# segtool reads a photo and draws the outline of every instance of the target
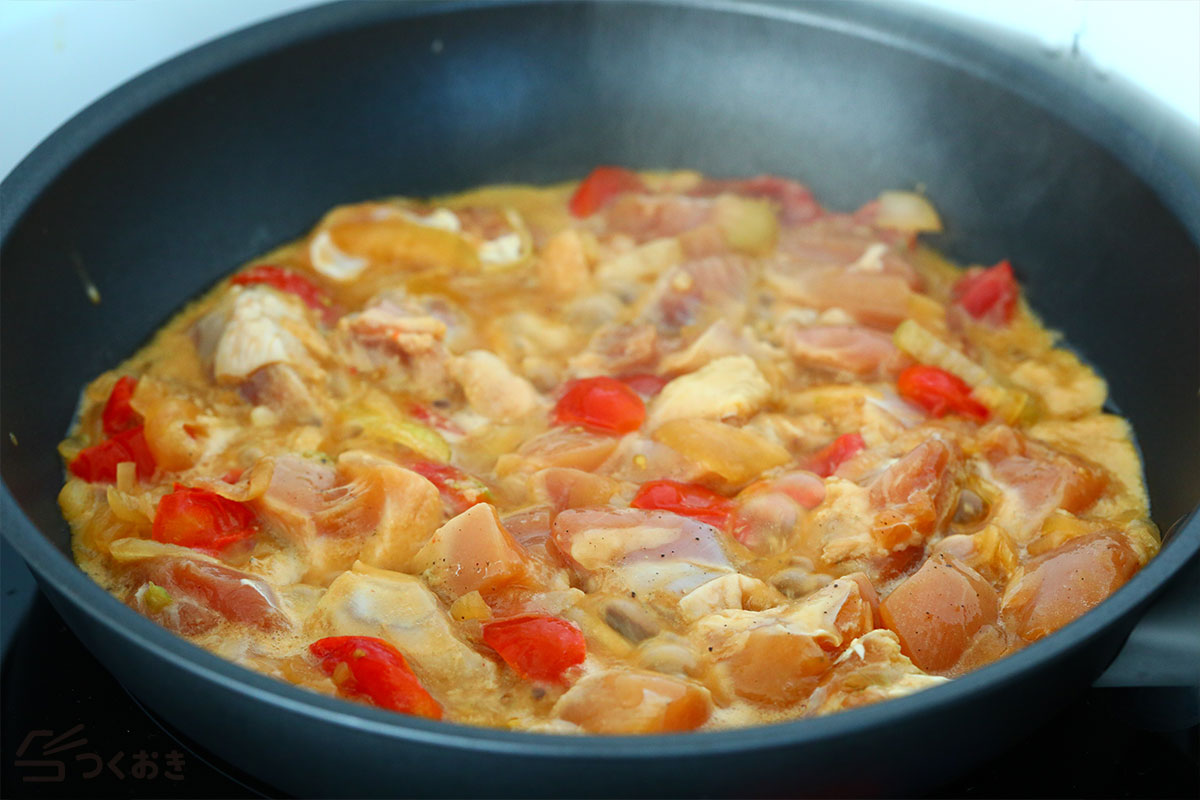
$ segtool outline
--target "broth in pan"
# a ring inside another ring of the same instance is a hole
[[[1107,388],[1026,307],[1009,263],[958,269],[918,243],[920,233],[941,230],[937,213],[920,195],[889,191],[852,214],[824,210],[801,184],[771,176],[733,180],[599,167],[578,185],[489,187],[435,200],[393,199],[334,208],[309,235],[248,264],[182,311],[142,351],[85,387],[78,424],[59,448],[69,471],[60,499],[79,565],[112,594],[179,635],[238,664],[310,689],[418,716],[524,730],[574,733],[645,733],[738,727],[832,712],[933,687],[1047,636],[1104,600],[1159,550],[1127,422],[1103,411]]]

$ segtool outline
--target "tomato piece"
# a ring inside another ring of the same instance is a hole
[[[153,521],[152,538],[157,541],[209,551],[220,552],[235,543],[252,537],[259,529],[255,513],[246,505],[204,489],[186,487],[176,482],[173,493],[164,496],[160,501]]]
[[[1078,537],[1030,561],[1024,574],[1008,598],[1004,610],[1005,621],[1009,628],[1026,641],[1036,641],[1060,629],[1103,601],[1131,578],[1140,566],[1137,557],[1121,535],[1114,532],[1102,532]]]
[[[298,273],[275,265],[256,265],[232,277],[231,283],[241,285],[265,284],[282,291],[296,295],[310,308],[320,313],[327,324],[337,319],[338,312],[331,299],[312,281]]]
[[[834,473],[841,464],[849,460],[866,446],[860,434],[856,433],[839,435],[831,444],[819,451],[810,458],[807,469],[822,477],[828,477]]]
[[[572,381],[555,407],[555,423],[561,425],[581,425],[593,431],[622,434],[638,430],[645,418],[645,404],[634,389],[622,381],[609,377],[601,376]]]
[[[130,406],[130,400],[137,384],[137,379],[127,376],[123,376],[115,384],[106,403],[102,413],[102,422],[104,433],[109,437],[136,427],[141,424],[141,416]]]
[[[546,615],[526,615],[484,624],[482,631],[483,641],[498,653],[504,661],[525,679],[545,682],[564,683],[563,676],[567,669],[583,662],[586,656],[586,642],[580,629],[569,621]]]
[[[985,422],[989,416],[988,408],[972,397],[970,386],[953,374],[939,368],[925,365],[913,365],[902,370],[897,379],[897,390],[901,397],[936,417],[941,417],[949,413],[956,413],[979,422]]]
[[[733,501],[703,486],[668,480],[657,480],[642,485],[629,505],[633,508],[648,510],[665,510],[693,518],[723,529],[735,508]]]
[[[321,639],[311,644],[308,649],[317,658],[322,669],[334,679],[340,691],[348,696],[368,698],[377,706],[401,713],[432,719],[441,719],[443,714],[441,706],[422,685],[401,653],[389,643],[379,638],[362,636],[336,636]],[[341,664],[348,668],[348,675],[345,669],[339,670]]]
[[[139,425],[135,428],[119,433],[100,443],[84,449],[72,461],[69,466],[70,472],[88,482],[116,482],[117,464],[128,461],[136,463],[137,478],[144,480],[152,476],[156,468],[156,462],[144,438],[144,427]]]
[[[426,478],[437,487],[452,516],[456,516],[474,505],[492,501],[492,496],[488,487],[478,480],[459,469],[450,465],[421,460],[410,463],[407,467]]]
[[[610,166],[598,166],[582,181],[570,199],[567,207],[573,216],[581,218],[594,214],[620,193],[641,191],[645,188],[639,176],[635,173],[625,168]]]
[[[951,669],[965,653],[977,634],[986,626],[994,625],[998,621],[999,598],[993,587],[970,567],[953,558],[940,554],[931,558],[915,573],[897,586],[881,603],[880,610],[884,625],[897,634],[905,654],[919,667],[928,671],[943,671]]]
[[[998,325],[1010,322],[1015,312],[1019,291],[1010,262],[1005,260],[989,268],[970,271],[959,279],[951,291],[955,302],[974,318]]]
[[[657,395],[670,380],[669,378],[646,373],[621,376],[617,379],[642,396],[649,397]]]

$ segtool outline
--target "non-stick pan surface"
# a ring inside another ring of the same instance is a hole
[[[1144,453],[1155,518],[1164,529],[1194,508],[1200,483],[1200,330],[1200,189],[1194,155],[1176,146],[1171,120],[1099,102],[1005,49],[890,10],[845,3],[773,6],[709,3],[405,4],[364,3],[307,11],[219,40],[140,77],[89,108],[39,147],[3,184],[0,224],[4,531],[78,635],[138,698],[224,759],[294,794],[662,795],[871,794],[916,791],[962,771],[1045,717],[1096,676],[1116,653],[1145,604],[1200,546],[1200,523],[1178,526],[1159,557],[1095,612],[1019,654],[933,691],[832,717],[739,731],[670,737],[577,738],[485,730],[412,719],[305,693],[205,654],[119,604],[81,574],[68,559],[68,533],[54,502],[62,471],[53,447],[67,428],[80,385],[128,354],[186,300],[240,262],[305,231],[329,205],[376,196],[444,192],[497,181],[552,181],[580,175],[596,163],[695,168],[721,176],[773,171],[805,181],[833,208],[855,207],[885,188],[923,185],[948,222],[939,245],[960,261],[1013,260],[1036,309],[1108,377],[1114,403],[1134,421]],[[92,305],[83,287],[96,285],[103,301]]]

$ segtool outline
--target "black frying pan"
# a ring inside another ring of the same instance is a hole
[[[1114,403],[1134,421],[1144,453],[1155,518],[1164,530],[1193,509],[1200,493],[1200,331],[1200,171],[1194,146],[1167,117],[1130,98],[1091,98],[1014,51],[886,8],[840,3],[776,6],[708,3],[409,5],[366,3],[317,9],[268,23],[200,48],[129,83],[75,118],[28,157],[2,185],[3,533],[28,561],[56,607],[88,647],[147,705],[224,759],[293,794],[663,795],[892,794],[919,790],[961,772],[1043,720],[1103,671],[1150,600],[1200,547],[1200,521],[1177,526],[1160,555],[1101,607],[1048,639],[983,670],[918,695],[834,716],[746,730],[665,737],[588,738],[533,735],[426,722],[311,694],[246,671],[200,651],[118,603],[73,567],[55,497],[63,473],[54,446],[66,430],[80,385],[130,353],[183,302],[239,263],[304,232],[328,206],[375,196],[445,192],[497,181],[554,181],[581,175],[595,163],[697,168],[720,176],[775,172],[805,180],[833,208],[853,208],[883,189],[923,184],[948,223],[937,245],[962,262],[1012,259],[1036,309],[1108,377]],[[80,276],[96,282],[104,302],[89,304]]]

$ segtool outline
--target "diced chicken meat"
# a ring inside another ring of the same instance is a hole
[[[652,429],[674,419],[701,418],[721,420],[748,418],[762,408],[771,395],[771,386],[753,360],[747,355],[718,358],[697,371],[676,378],[666,385],[649,408],[646,428]]]
[[[910,362],[894,345],[886,334],[865,327],[844,326],[793,326],[784,331],[785,343],[790,355],[801,366],[851,374],[860,377],[881,378],[893,376]]]
[[[820,716],[885,700],[903,696],[948,682],[946,677],[925,674],[902,653],[899,641],[892,631],[876,628],[851,642],[813,691],[806,704],[806,715]]]
[[[815,688],[838,654],[851,641],[874,627],[873,611],[858,579],[847,577],[835,581],[798,602],[762,611],[728,610],[708,615],[693,624],[691,635],[717,669],[718,678],[729,692],[754,702],[770,706],[785,707],[804,701]]]
[[[183,634],[192,635],[208,632],[225,623],[248,625],[266,631],[289,629],[291,623],[276,594],[268,583],[249,574],[209,559],[189,556],[158,556],[135,562],[131,568],[140,583],[127,599],[130,605],[169,628]]]
[[[521,579],[528,574],[527,558],[523,549],[501,523],[494,507],[484,502],[470,507],[441,526],[413,560],[415,570],[419,571],[432,588],[452,599],[474,591],[487,592]]]
[[[324,341],[308,320],[303,304],[294,298],[263,285],[236,289],[229,316],[214,352],[213,371],[219,381],[233,382],[242,380],[261,367],[271,364],[286,364],[305,372],[319,372],[319,367],[313,356],[312,349],[321,350]]]
[[[447,321],[411,300],[395,296],[384,296],[360,312],[349,314],[339,320],[337,334],[341,355],[358,370],[365,372],[397,372],[396,378],[405,388],[424,399],[435,400],[449,396],[453,388],[449,367],[450,357],[445,345],[448,329]]]
[[[738,255],[717,255],[686,262],[665,272],[650,291],[641,307],[638,319],[654,324],[660,331],[677,332],[687,326],[724,319],[731,324],[740,325],[746,315],[749,291],[756,277],[754,261]]]
[[[642,734],[675,732],[695,729],[707,721],[712,712],[712,701],[708,690],[694,682],[652,672],[622,668],[614,668],[585,676],[557,701],[554,710],[555,717],[575,724],[588,733],[609,734]]]
[[[406,574],[357,565],[339,576],[328,588],[309,619],[309,632],[314,637],[355,635],[381,637],[400,651],[426,687],[451,701],[460,696],[467,702],[478,702],[480,687],[494,687],[499,679],[497,667],[458,636],[436,596],[418,578]]]
[[[526,379],[514,373],[504,361],[489,351],[475,350],[467,353],[452,362],[452,373],[460,384],[472,409],[477,413],[493,421],[508,422],[523,418],[546,405],[534,386]]]
[[[372,564],[396,568],[405,567],[441,521],[441,499],[436,489],[426,479],[389,461],[367,453],[348,451],[339,457],[337,468],[319,461],[291,456],[276,457],[268,489],[253,504],[267,521],[275,523],[271,529],[304,552],[308,570],[303,580],[322,586],[361,557]]]
[[[932,437],[914,448],[885,470],[870,486],[871,505],[877,510],[873,533],[884,549],[890,552],[921,545],[925,538],[942,530],[956,507],[960,486],[959,482],[962,465],[961,451],[956,444]]]
[[[637,597],[665,608],[672,608],[683,595],[714,578],[735,572],[722,546],[720,532],[710,525],[669,512],[603,507],[563,511],[553,521],[553,541],[591,591],[607,591],[617,594],[635,593]]]

